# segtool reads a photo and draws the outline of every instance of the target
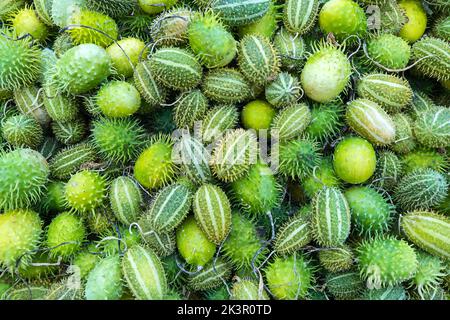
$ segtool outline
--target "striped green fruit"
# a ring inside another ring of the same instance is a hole
[[[173,47],[169,47],[165,48],[162,48],[156,51],[149,59],[149,67],[152,73],[163,85],[176,90],[188,90],[197,86],[200,82],[202,78],[202,67],[193,54],[187,50]]]
[[[96,154],[95,150],[91,145],[84,143],[79,144],[67,147],[59,151],[56,155],[51,158],[49,165],[51,169],[51,175],[56,178],[64,180],[70,178],[71,175],[75,173],[80,169],[82,165],[92,162],[96,159]]]
[[[450,259],[450,219],[446,216],[428,211],[413,211],[401,216],[400,223],[401,227],[410,241],[429,253],[443,258],[444,259]]]
[[[410,108],[409,114],[413,120],[417,119],[418,116],[420,112],[432,109],[435,105],[434,101],[425,93],[420,91],[414,90],[413,93],[413,98],[411,103]]]
[[[359,96],[377,103],[384,108],[386,112],[393,113],[399,112],[411,102],[413,94],[412,90],[407,80],[393,75],[380,73],[378,74],[370,74],[366,75],[359,80],[357,84],[357,92]]]
[[[280,60],[277,52],[268,38],[261,36],[245,36],[240,43],[238,57],[238,62],[240,70],[247,80],[256,85],[264,85],[274,80],[277,76],[280,70]]]
[[[220,244],[225,239],[229,232],[231,225],[231,212],[230,203],[226,195],[218,186],[207,184],[199,188],[194,196],[193,205],[193,209],[196,221],[209,240],[216,244]]]
[[[50,159],[54,157],[58,151],[59,152],[61,150],[61,146],[59,142],[53,137],[46,136],[45,138],[44,136],[44,140],[37,150],[40,153],[47,159]]]
[[[188,280],[188,286],[196,291],[202,291],[206,290],[213,289],[221,285],[230,278],[232,270],[232,266],[229,262],[221,258],[219,258],[210,262],[198,273],[192,276]]]
[[[9,117],[3,120],[0,127],[3,137],[11,146],[16,147],[22,147],[37,148],[41,143],[43,139],[43,132],[42,128],[38,122],[32,117],[28,115],[19,114],[14,116]]]
[[[445,148],[450,146],[450,109],[446,107],[435,107],[435,108],[419,113],[417,119],[414,123],[414,133],[417,140],[423,145],[432,148]]]
[[[211,143],[215,141],[227,130],[235,128],[239,118],[239,113],[236,107],[232,105],[219,105],[209,110],[203,119],[202,128],[202,138],[205,143]]]
[[[444,201],[447,195],[448,187],[448,183],[444,175],[432,169],[417,169],[405,175],[399,182],[394,192],[394,200],[400,207],[406,210],[425,209],[429,209],[437,206]]]
[[[271,0],[217,0],[212,2],[211,6],[212,10],[218,13],[222,21],[224,21],[227,25],[232,26],[240,26],[249,24],[259,19],[268,11]]]
[[[262,287],[256,282],[252,280],[244,279],[240,279],[234,283],[231,292],[231,297],[230,295],[231,300],[269,300],[269,297],[263,287]]]
[[[292,105],[294,103],[300,98],[300,87],[299,80],[295,77],[286,72],[281,72],[274,81],[267,85],[265,89],[265,96],[267,101],[274,106],[278,108],[281,108]]]
[[[299,103],[288,107],[281,110],[279,112],[273,120],[271,126],[271,135],[276,135],[280,141],[287,141],[295,138],[301,135],[307,128],[311,121],[311,113],[308,106],[303,103]]]
[[[403,172],[402,163],[395,153],[387,150],[378,153],[377,158],[375,173],[374,172],[372,184],[382,189],[387,190],[392,190],[397,184],[400,179]]]
[[[117,219],[122,223],[129,226],[131,223],[136,221],[141,212],[142,196],[140,189],[134,181],[130,177],[122,176],[113,180],[110,185],[109,197],[111,208]]]
[[[405,154],[411,152],[415,148],[417,144],[415,138],[413,134],[412,125],[412,120],[407,114],[401,113],[397,113],[392,116],[392,120],[395,126],[395,130],[396,134],[395,137],[395,141],[391,144],[390,148],[394,151],[401,154]]]
[[[208,106],[208,101],[204,94],[198,89],[193,90],[182,94],[175,105],[173,117],[176,124],[179,129],[184,128],[188,128],[193,129],[195,122],[200,120],[205,116]]]
[[[205,234],[199,227],[196,222],[194,217],[190,216],[177,228],[176,237],[177,247],[180,254],[186,261],[188,264],[196,266],[203,266],[211,260],[215,254],[216,248],[215,244],[209,241]]]
[[[49,116],[42,103],[42,99],[40,95],[39,91],[37,87],[32,86],[30,87],[25,87],[14,91],[14,99],[16,106],[20,113],[27,115],[30,115],[44,128],[48,126],[51,120]]]
[[[325,285],[327,290],[335,299],[340,300],[352,300],[357,298],[363,291],[365,287],[364,282],[362,281],[358,272],[351,271],[347,272],[331,273],[327,274],[325,281]]]
[[[284,26],[291,32],[300,34],[304,34],[308,32],[314,25],[317,17],[319,6],[319,0],[286,0],[284,7],[283,16]]]
[[[395,126],[391,118],[378,104],[367,99],[356,99],[348,103],[346,113],[346,120],[348,124],[354,131],[374,144],[382,146],[391,144],[394,140],[396,131]]]
[[[76,119],[78,120],[67,122],[53,122],[51,126],[53,134],[57,140],[61,143],[66,145],[70,145],[75,144],[81,142],[87,133],[87,128],[86,120],[82,118]]]
[[[312,224],[313,236],[316,242],[322,246],[326,246],[328,247],[340,245],[344,243],[349,235],[351,223],[350,220],[350,209],[344,194],[339,189],[332,187],[325,187],[316,193],[312,201]]]
[[[204,93],[209,99],[221,103],[235,103],[242,102],[250,97],[251,93],[251,88],[248,82],[240,72],[234,69],[228,68],[223,68],[210,71],[205,75],[202,85],[202,89]]]
[[[134,84],[136,88],[139,92],[144,100],[152,106],[158,106],[166,101],[166,91],[164,87],[156,80],[154,74],[151,70],[150,66],[150,62],[146,61],[142,61],[136,65],[133,77],[134,79]]]
[[[55,94],[51,91],[50,95],[44,94],[43,97],[43,103],[48,114],[50,118],[54,121],[58,121],[62,122],[75,120],[78,114],[78,108],[75,99],[74,99],[63,94]]]
[[[209,166],[210,156],[207,150],[199,140],[189,134],[183,134],[179,141],[175,144],[174,148],[175,154],[179,155],[179,162],[183,171],[187,177],[196,183],[208,182],[213,177]]]
[[[281,62],[283,69],[293,72],[300,70],[304,62],[305,55],[306,51],[306,46],[304,40],[296,33],[291,33],[282,27],[277,33],[274,38],[273,43],[276,49],[279,53],[281,57]]]
[[[282,194],[281,187],[277,181],[275,175],[268,165],[262,162],[258,162],[250,167],[248,174],[231,183],[231,191],[233,202],[239,206],[243,211],[252,215],[265,214],[280,204]]]
[[[147,245],[149,249],[153,250],[157,255],[157,256],[162,258],[169,256],[175,252],[176,247],[175,232],[173,231],[164,233],[156,232],[151,224],[147,224],[146,225],[147,221],[143,222],[142,219],[137,222],[142,227],[142,231],[146,234],[141,238],[143,238],[143,242]]]
[[[185,186],[180,184],[173,184],[164,188],[156,195],[147,212],[145,219],[149,220],[157,232],[168,232],[174,230],[187,216],[191,207],[192,199],[191,191]]]
[[[163,266],[159,258],[154,252],[139,245],[137,245],[128,249],[122,259],[122,271],[126,280],[127,286],[131,291],[134,297],[138,300],[161,300],[167,291],[167,281]]]
[[[255,21],[247,25],[241,26],[237,30],[241,39],[246,35],[262,35],[267,37],[272,38],[278,28],[278,24],[281,18],[280,10],[283,6],[278,4],[274,1],[270,1],[268,10],[262,17]]]
[[[346,190],[344,194],[350,208],[353,225],[359,234],[366,237],[371,237],[385,233],[390,229],[394,211],[394,207],[384,198],[382,194],[378,192],[374,189],[366,186],[356,186]]]
[[[388,286],[394,286],[412,278],[416,272],[418,263],[415,251],[406,241],[397,239],[389,236],[387,237],[377,237],[368,241],[363,241],[357,249],[357,256],[359,264],[360,275],[366,282],[368,289],[377,289]]]
[[[122,295],[124,289],[123,287],[123,283],[120,259],[119,255],[114,255],[101,259],[88,275],[85,287],[85,300],[118,300]]]
[[[349,270],[352,266],[354,262],[354,254],[349,246],[345,245],[341,245],[343,246],[338,246],[334,248],[328,248],[320,250],[318,256],[320,264],[327,270],[331,272],[336,272]]]
[[[276,238],[274,244],[274,249],[276,253],[283,255],[287,255],[299,250],[303,247],[307,245],[312,239],[311,224],[308,218],[300,214],[298,214],[283,224],[277,232]]]
[[[253,132],[242,129],[236,129],[231,131],[227,131],[221,140],[219,140],[213,151],[210,161],[210,165],[215,176],[222,181],[227,182],[232,182],[238,179],[247,173],[251,164],[256,162],[256,160],[258,149],[258,143],[255,135]]]
[[[415,63],[415,67],[422,73],[425,75],[438,80],[446,81],[450,79],[450,44],[444,40],[432,37],[424,37],[412,45],[412,58]]]

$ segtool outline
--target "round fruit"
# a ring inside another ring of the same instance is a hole
[[[339,178],[349,183],[356,184],[362,183],[368,180],[373,175],[376,165],[376,155],[372,145],[367,141],[361,138],[355,137],[346,137],[336,147],[334,153],[333,163],[335,171]]]

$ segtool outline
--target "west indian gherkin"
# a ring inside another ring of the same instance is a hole
[[[229,64],[234,58],[237,52],[237,44],[233,36],[225,27],[217,16],[210,11],[203,13],[197,13],[193,15],[188,27],[188,38],[190,47],[202,64],[209,68],[223,67]],[[231,5],[240,5],[239,1]],[[213,5],[219,4],[216,2],[221,0],[216,0]]]
[[[343,244],[349,235],[351,226],[350,217],[350,210],[349,205],[343,193],[339,189],[332,187],[325,187],[316,193],[312,202],[312,224],[313,236],[316,242],[323,246],[329,247]]]
[[[39,61],[40,57],[40,53],[38,47],[32,43],[31,37],[22,37],[19,39],[9,30],[2,28],[1,30],[2,34],[0,38],[0,89],[7,90],[14,90],[31,84],[38,79],[40,69],[40,65]]]
[[[301,73],[301,84],[306,96],[315,101],[323,103],[332,101],[338,97],[347,87],[350,79],[351,71],[351,66],[349,61],[342,48],[335,47],[329,44],[320,44],[313,47],[312,53],[309,56]]]
[[[193,203],[193,210],[195,215],[195,219],[198,224],[209,240],[216,244],[220,244],[225,239],[229,232],[231,224],[231,209],[229,200],[226,194],[218,187],[210,184],[206,184],[199,188],[194,196]]]
[[[50,172],[48,164],[46,160],[39,152],[29,149],[18,148],[12,151],[0,154],[0,210],[9,210],[29,207],[38,202],[44,193]]]

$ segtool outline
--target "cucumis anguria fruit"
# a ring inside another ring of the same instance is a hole
[[[216,244],[220,244],[225,238],[230,230],[231,220],[231,209],[229,200],[224,192],[219,187],[208,184],[199,188],[194,196],[193,203],[193,208],[195,216],[195,220],[208,238],[208,239]]]
[[[408,239],[412,241],[415,244],[431,254],[436,255],[444,259],[448,259],[450,255],[450,249],[448,235],[450,224],[448,217],[429,211],[412,211],[402,216],[400,221],[402,229],[405,233]]]
[[[449,298],[450,124],[449,0],[0,0],[0,225],[0,300],[442,300]]]
[[[343,193],[339,189],[331,187],[325,187],[316,193],[312,201],[312,230],[313,236],[316,242],[323,246],[329,247],[343,244],[349,235],[351,226],[350,217],[350,207]]]

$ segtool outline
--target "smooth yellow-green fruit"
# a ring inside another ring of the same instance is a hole
[[[140,56],[142,60],[145,60],[147,56],[147,50],[144,50],[145,46],[145,43],[139,39],[135,38],[127,38],[120,40],[108,47],[106,51],[111,58],[113,67],[117,73],[126,77],[131,77],[134,72],[134,67],[138,64]]]
[[[351,184],[358,184],[367,181],[374,173],[376,165],[376,156],[374,148],[367,140],[357,137],[347,137],[338,144],[335,149],[333,162],[335,171],[339,178]]]
[[[151,15],[155,15],[165,10],[170,8],[175,4],[176,4],[178,0],[138,0],[138,4],[141,9],[146,13]]]
[[[407,22],[400,31],[399,36],[406,40],[410,42],[414,42],[421,38],[425,31],[427,24],[427,16],[425,11],[420,1],[416,0],[403,0],[399,2],[400,9],[403,9],[407,17]]]
[[[244,106],[241,115],[241,120],[244,128],[257,130],[269,128],[275,115],[276,115],[276,110],[267,102],[263,100],[255,100]]]
[[[196,223],[194,216],[189,216],[184,222],[176,231],[176,241],[178,250],[187,263],[196,266],[203,266],[212,259],[216,251],[216,245],[210,241]]]
[[[134,169],[134,176],[139,183],[146,188],[151,189],[157,189],[162,187],[172,181],[176,173],[176,167],[172,158],[173,142],[168,138],[163,136],[155,139],[140,155],[136,161]]]

